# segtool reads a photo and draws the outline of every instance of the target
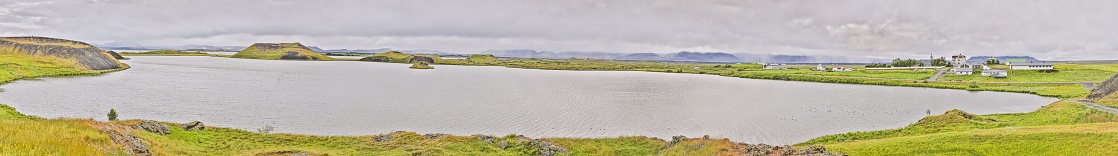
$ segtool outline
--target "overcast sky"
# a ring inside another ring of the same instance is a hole
[[[820,0],[447,0],[355,0],[349,1],[269,0],[0,0],[0,36],[34,35],[71,39],[95,43],[129,41],[147,45],[249,45],[255,42],[299,42],[328,49],[361,48],[429,49],[470,54],[489,49],[529,49],[553,51],[638,52],[667,53],[681,51],[736,52],[785,54],[874,56],[882,58],[903,57],[926,58],[927,54],[946,55],[956,53],[975,55],[1030,55],[1044,59],[1118,59],[1118,0],[1086,0],[1064,1],[1042,0],[872,0],[850,1]]]

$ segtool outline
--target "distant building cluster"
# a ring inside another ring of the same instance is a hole
[[[890,67],[887,65],[880,65],[871,67],[867,66],[864,70],[933,70],[945,67],[952,67],[947,73],[958,75],[965,75],[982,74],[980,75],[996,78],[1005,78],[1009,76],[1009,72],[1004,69],[995,69],[990,66],[999,66],[1004,63],[1008,70],[1041,70],[1054,71],[1054,66],[1051,62],[1035,61],[1029,61],[1025,58],[1006,58],[1002,59],[994,58],[989,58],[986,62],[974,63],[968,63],[968,56],[961,54],[951,55],[950,60],[944,59],[937,60],[934,56],[930,56],[929,62],[923,66],[903,67]],[[819,64],[813,69],[816,71],[830,71],[837,72],[854,71],[855,68],[844,66],[834,65],[828,66],[823,64]],[[784,70],[788,68],[788,64],[776,63],[771,63],[759,62],[764,70]],[[937,65],[932,65],[934,63]]]
[[[763,69],[770,70],[782,70],[787,69],[787,65],[786,64],[772,63],[760,63],[763,67]]]
[[[952,55],[951,65],[952,65],[951,73],[958,75],[970,75],[974,73],[975,69],[983,69],[980,75],[997,78],[1003,78],[1008,77],[1008,72],[1005,70],[1001,70],[993,69],[987,64],[980,63],[976,64],[971,64],[966,62],[967,56],[962,54]],[[1007,58],[1003,60],[997,60],[997,58],[991,58],[986,62],[999,62],[1002,64],[1009,66],[1009,70],[1054,70],[1054,65],[1049,62],[1031,62],[1024,58]]]

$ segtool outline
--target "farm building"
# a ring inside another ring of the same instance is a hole
[[[1023,62],[1019,63],[1012,63],[1009,65],[1011,70],[1050,70],[1054,69],[1053,64],[1051,63],[1047,63],[1043,62],[1039,63],[1031,62]]]
[[[770,70],[783,70],[787,68],[787,65],[785,64],[778,64],[774,63],[774,64],[765,63],[761,63],[761,64],[763,67],[763,69]]]
[[[951,71],[953,74],[958,75],[971,75],[974,71],[974,69],[972,68],[952,68]]]
[[[981,74],[984,76],[992,77],[997,78],[1006,78],[1008,75],[1007,71],[1003,70],[983,70]]]
[[[833,66],[832,69],[832,71],[838,72],[843,71],[852,71],[855,69],[851,68],[842,66]]]

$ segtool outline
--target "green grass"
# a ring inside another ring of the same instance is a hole
[[[446,60],[436,59],[435,64],[489,66],[501,66],[515,68],[553,70],[629,71],[665,72],[672,73],[705,74],[744,78],[831,83],[916,87],[985,91],[1012,92],[1033,94],[1050,97],[1069,98],[1079,97],[1088,94],[1089,90],[1083,89],[1080,85],[1066,84],[979,84],[977,88],[970,87],[971,80],[959,82],[953,81],[927,82],[926,79],[934,74],[935,70],[875,70],[871,71],[861,70],[842,72],[836,72],[814,71],[815,66],[791,66],[786,70],[763,70],[759,64],[701,64],[689,63],[639,62],[631,62],[589,59],[567,59],[561,60],[539,59],[500,59],[481,61],[472,61],[468,59],[450,59]],[[1060,66],[1071,72],[1063,74],[1078,73],[1069,77],[1093,75],[1085,78],[1072,79],[1057,81],[1069,76],[1056,76],[1042,79],[1053,79],[1048,82],[1068,82],[1080,80],[1090,80],[1100,82],[1114,73],[1112,70],[1118,70],[1118,64],[1095,64],[1091,65],[1064,64]],[[1044,77],[1053,75],[1037,75],[1034,77]],[[864,69],[858,66],[851,66],[857,69]],[[976,78],[986,78],[980,76],[970,76]]]
[[[186,51],[170,50],[154,50],[156,51],[138,52],[120,52],[119,54],[123,56],[209,56],[210,54],[202,52],[190,52]]]
[[[0,104],[0,155],[116,155],[122,152],[121,147],[113,143],[109,138],[92,127],[92,120],[67,119],[53,119],[49,120],[22,114],[9,106]]]
[[[407,132],[388,134],[392,136],[392,141],[386,142],[376,142],[373,136],[316,136],[281,134],[265,134],[226,128],[208,128],[202,131],[186,131],[173,126],[171,133],[165,136],[144,132],[140,137],[153,142],[153,153],[161,155],[250,155],[278,151],[303,151],[333,155],[415,155],[419,154],[430,155],[521,155],[530,154],[535,151],[524,144],[515,144],[515,147],[504,150],[495,145],[490,144],[471,136],[452,136],[436,139],[427,139],[423,136],[415,133]],[[515,139],[503,139],[506,140],[515,141]]]
[[[1106,106],[1118,108],[1118,93],[1112,93],[1112,94],[1105,96],[1095,101],[1095,103]]]
[[[32,56],[17,52],[13,52],[8,50],[0,49],[0,84],[24,78],[51,76],[85,75],[98,73],[99,72],[89,70],[78,64],[77,61],[47,56]]]
[[[850,142],[827,145],[828,149],[852,155],[1118,155],[1118,137],[1118,123],[1099,123],[1095,124],[1089,124],[1046,126],[1007,127],[992,129],[984,129],[932,134]]]
[[[978,115],[971,118],[966,118],[959,111],[950,111],[942,115],[927,117],[916,123],[903,128],[879,131],[861,132],[854,132],[824,136],[810,140],[798,145],[831,144],[845,142],[917,135],[985,129],[1008,127],[1031,126],[1062,125],[1109,122],[1118,122],[1118,116],[1086,107],[1068,100],[1064,100],[1043,107],[1037,111],[1026,113],[995,114],[987,115]]]
[[[659,149],[664,147],[668,144],[663,141],[655,139],[650,139],[646,137],[619,137],[617,138],[596,138],[592,139],[588,138],[553,138],[548,140],[554,142],[559,145],[567,148],[571,155],[652,155],[661,151]]]

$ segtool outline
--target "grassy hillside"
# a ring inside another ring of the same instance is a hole
[[[128,66],[120,62],[113,55],[107,51],[102,50],[83,42],[62,39],[42,37],[0,37],[0,54],[24,54],[32,56],[52,57],[68,61],[72,61],[85,69],[100,70],[112,70],[126,68]]]
[[[1047,126],[1008,127],[992,129],[982,129],[890,138],[832,144],[825,146],[830,150],[840,151],[853,155],[1118,155],[1118,137],[1118,123],[1105,123]]]
[[[0,104],[0,155],[115,155],[124,154],[121,146],[113,143],[107,135],[101,133],[92,127],[94,121],[75,119],[58,119],[50,120],[24,115],[17,112],[11,107]]]
[[[1102,112],[1070,101],[1064,100],[1043,107],[1035,112],[985,115],[975,115],[956,110],[950,111],[942,115],[926,117],[916,123],[903,128],[888,130],[864,132],[855,132],[819,137],[800,144],[801,145],[823,145],[836,151],[845,153],[877,155],[882,154],[910,154],[923,155],[927,154],[948,155],[968,154],[956,152],[995,152],[993,153],[977,153],[984,155],[988,154],[999,155],[1011,153],[1032,152],[1037,147],[1050,147],[1043,149],[1057,151],[1078,150],[1084,152],[1106,155],[1107,151],[1100,147],[1083,147],[1068,142],[1087,141],[1091,142],[1113,140],[1113,136],[1118,135],[1115,131],[1100,133],[1091,129],[1101,128],[1096,123],[1109,123],[1101,125],[1118,125],[1118,115]],[[1022,128],[1041,130],[1041,132],[1027,130]]]
[[[245,58],[258,59],[277,60],[334,60],[334,59],[319,53],[313,51],[299,43],[257,43],[235,54],[230,57],[237,58]]]
[[[689,139],[673,144],[658,139],[642,137],[594,138],[549,138],[537,140],[516,135],[494,136],[492,140],[484,140],[477,136],[456,136],[450,135],[431,137],[411,132],[396,132],[388,134],[364,136],[319,136],[284,134],[272,134],[225,128],[208,127],[204,130],[187,131],[172,123],[163,123],[170,126],[170,133],[163,135],[136,129],[128,129],[123,132],[134,134],[148,142],[146,146],[154,155],[255,155],[285,153],[308,153],[314,155],[507,155],[541,155],[539,142],[547,142],[563,148],[572,155],[734,155],[735,148],[741,149],[742,145],[723,139]],[[127,127],[137,124],[138,120],[107,122],[100,122],[87,119],[46,119],[20,114],[10,107],[0,104],[0,155],[123,155],[128,154],[121,145],[114,144],[107,134],[101,132],[96,128],[117,125]],[[501,144],[507,145],[503,149]]]
[[[202,52],[192,52],[173,50],[154,50],[156,51],[138,52],[123,52],[119,53],[120,55],[127,56],[209,56],[210,54]]]

